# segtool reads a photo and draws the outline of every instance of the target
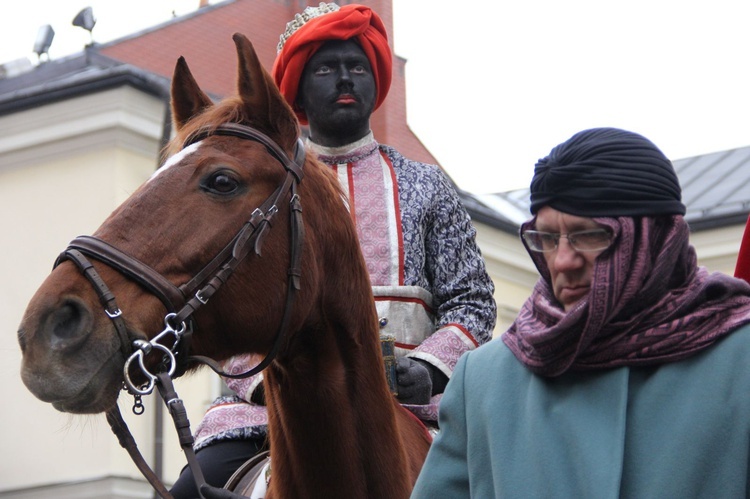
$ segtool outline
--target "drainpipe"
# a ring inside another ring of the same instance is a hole
[[[154,415],[154,464],[153,468],[155,475],[163,482],[164,425],[164,406],[158,398],[154,397],[155,402]],[[171,137],[172,127],[171,101],[169,88],[166,88],[163,97],[165,105],[163,120],[162,132],[157,159],[156,169],[158,169],[163,161],[163,152]],[[154,499],[160,499],[156,492],[154,492]]]
[[[154,397],[155,402],[154,419],[154,464],[153,469],[156,476],[159,480],[163,482],[163,450],[164,446],[163,437],[163,407],[161,401]],[[153,499],[159,499],[158,492],[154,491]]]

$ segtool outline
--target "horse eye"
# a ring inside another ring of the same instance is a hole
[[[238,181],[231,175],[224,171],[219,171],[210,176],[205,184],[206,189],[218,194],[230,194],[234,192],[238,189],[239,185]]]

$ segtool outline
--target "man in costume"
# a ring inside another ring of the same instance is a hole
[[[408,160],[391,147],[378,144],[370,129],[370,116],[384,101],[391,83],[392,57],[384,24],[374,11],[361,5],[322,4],[298,14],[281,37],[272,75],[302,124],[310,126],[307,148],[333,169],[340,180],[346,202],[355,223],[372,284],[382,335],[395,337],[396,382],[399,401],[427,424],[436,425],[438,401],[460,355],[490,340],[497,316],[492,284],[475,241],[476,232],[452,184],[437,166]],[[196,432],[197,457],[209,467],[204,471],[210,484],[220,487],[237,467],[264,445],[266,433],[266,409],[263,405],[262,374],[246,380],[226,380],[237,396],[218,399],[208,410]],[[258,362],[241,355],[225,363],[225,370],[238,374]],[[180,492],[192,482],[187,468],[178,482],[176,497],[190,497]]]
[[[638,134],[611,128],[580,131],[536,164],[531,190],[531,219],[521,226],[522,241],[541,276],[512,326],[501,339],[462,356],[444,393],[440,410],[440,431],[431,448],[412,498],[502,497],[506,498],[743,497],[750,495],[750,325],[750,285],[741,280],[698,267],[685,220],[680,186],[671,163],[653,143]]]

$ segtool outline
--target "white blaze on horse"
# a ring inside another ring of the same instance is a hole
[[[387,385],[381,354],[377,318],[367,272],[350,216],[341,200],[338,183],[327,167],[303,153],[296,119],[244,36],[234,35],[239,60],[238,95],[215,104],[201,91],[183,59],[178,60],[172,84],[172,105],[176,136],[168,147],[173,159],[109,216],[92,237],[75,238],[31,300],[18,331],[23,356],[22,377],[30,392],[59,410],[74,413],[100,413],[114,408],[124,380],[131,390],[148,392],[165,375],[153,376],[160,370],[195,369],[199,364],[184,357],[190,337],[190,354],[221,360],[240,353],[270,354],[264,373],[273,473],[266,498],[407,498],[429,447],[429,438],[421,424],[398,404]]]

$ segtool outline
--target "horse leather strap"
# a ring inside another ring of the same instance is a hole
[[[292,185],[292,198],[290,201],[290,208],[292,212],[291,243],[292,250],[291,257],[290,268],[288,272],[291,279],[291,283],[296,290],[300,290],[301,268],[301,257],[305,231],[302,216],[302,208],[300,199],[296,191],[296,185]]]
[[[252,213],[250,218],[225,248],[188,282],[177,287],[148,265],[93,236],[79,236],[70,243],[69,247],[100,261],[119,271],[144,287],[160,299],[169,312],[174,312],[179,308],[173,320],[178,325],[185,321],[213,295],[226,281],[249,250],[249,242],[253,242],[256,253],[260,254],[260,245],[271,220],[278,210],[278,203],[285,192],[291,191],[290,211],[292,239],[290,251],[290,284],[285,315],[289,313],[292,302],[289,295],[292,289],[299,289],[302,232],[301,207],[295,187],[303,177],[303,166],[305,159],[305,149],[300,138],[296,140],[293,160],[270,138],[259,131],[244,125],[233,123],[227,123],[214,127],[201,128],[189,136],[184,147],[213,135],[232,136],[261,143],[266,149],[287,171],[286,179],[265,202]],[[197,356],[189,359],[204,363],[220,375],[235,376],[223,372],[216,363],[204,357]],[[178,357],[182,372],[188,360],[187,355],[189,334],[182,337],[185,341]],[[285,327],[286,319],[279,330],[272,351],[277,352]],[[241,376],[247,377],[260,371],[249,371]],[[56,265],[65,258],[67,251],[57,260]],[[264,369],[271,360],[262,364]]]
[[[118,439],[120,444],[129,454],[132,460],[139,470],[159,496],[165,499],[173,499],[173,497],[159,478],[153,471],[146,462],[137,446],[136,442],[123,418],[118,406],[116,405],[106,412],[106,417],[112,431]]]
[[[100,261],[130,278],[158,297],[171,314],[179,307],[175,320],[178,325],[189,319],[198,307],[203,305],[230,276],[249,251],[251,241],[256,254],[260,254],[262,241],[278,209],[278,204],[284,194],[290,191],[290,263],[286,301],[283,316],[271,349],[259,365],[245,373],[235,375],[224,373],[212,359],[200,356],[186,357],[188,348],[187,343],[176,353],[185,365],[191,360],[204,363],[220,375],[236,378],[250,376],[259,372],[273,361],[288,330],[296,291],[300,289],[301,263],[304,229],[302,222],[302,209],[296,187],[303,177],[303,167],[306,155],[301,139],[296,140],[293,160],[270,138],[254,128],[234,123],[227,123],[211,128],[203,128],[190,135],[183,147],[213,135],[232,136],[261,143],[271,155],[281,163],[287,173],[284,181],[264,203],[253,211],[250,218],[224,249],[187,283],[178,287],[147,265],[94,236],[80,236],[72,241],[55,262],[55,267],[68,258],[75,263],[94,287],[120,338],[122,351],[127,359],[132,354],[133,344],[115,301],[114,296],[84,254]],[[176,396],[169,373],[158,373],[156,384],[172,416],[185,454],[199,490],[205,481],[192,449],[193,439],[182,400]],[[106,414],[112,430],[150,484],[164,499],[172,497],[143,459],[117,407]],[[185,344],[190,339],[187,334],[184,338]]]
[[[177,323],[182,322],[201,306],[205,304],[216,291],[226,282],[237,266],[249,252],[249,242],[253,241],[256,254],[260,254],[260,241],[278,210],[277,206],[281,197],[286,191],[291,190],[294,184],[292,175],[288,174],[283,184],[258,208],[253,211],[250,218],[225,248],[194,277],[179,288],[187,295],[192,295],[175,317]]]
[[[166,373],[160,373],[156,375],[158,381],[157,386],[161,396],[172,417],[178,436],[178,440],[187,460],[195,481],[197,490],[206,482],[199,464],[196,458],[193,448],[194,439],[190,430],[190,423],[183,402],[178,396],[175,390],[170,376]],[[116,405],[106,413],[106,417],[112,431],[116,436],[121,446],[126,449],[141,473],[160,496],[165,499],[174,499],[161,480],[149,466],[138,449],[137,444],[121,414],[119,407]]]
[[[126,360],[132,354],[134,350],[131,336],[128,331],[123,319],[122,314],[116,302],[114,295],[100,276],[90,261],[79,251],[70,247],[59,256],[55,263],[55,267],[62,261],[66,259],[73,261],[94,288],[107,315],[113,323],[121,344],[121,350]]]
[[[156,375],[158,380],[157,386],[164,402],[168,409],[172,417],[175,428],[177,432],[180,445],[185,455],[194,478],[196,489],[200,490],[201,486],[206,483],[204,476],[195,455],[193,448],[194,439],[190,429],[190,424],[183,401],[178,396],[174,388],[171,378],[168,373],[163,372]]]
[[[276,213],[279,200],[286,191],[292,190],[292,201],[298,203],[298,197],[295,201],[296,186],[303,178],[303,167],[305,159],[305,148],[299,137],[295,143],[293,160],[269,137],[256,129],[236,123],[226,123],[213,127],[203,127],[190,134],[183,143],[183,148],[214,135],[231,136],[260,143],[278,160],[288,173],[284,182],[260,207],[255,210],[248,221],[228,245],[200,272],[188,282],[180,286],[181,292],[187,296],[192,295],[175,319],[180,322],[208,300],[226,280],[248,251],[246,243],[255,235],[255,252],[260,255],[260,246],[265,232],[272,218]],[[293,227],[299,226],[297,213],[293,213]],[[211,280],[200,289],[197,288],[213,274]],[[295,279],[295,288],[299,289],[299,279]],[[296,212],[301,212],[301,208],[291,208]],[[292,244],[292,254],[295,255],[295,245]],[[293,229],[293,237],[297,238],[296,229]],[[227,260],[231,252],[232,260]]]
[[[298,183],[303,179],[303,166],[305,157],[304,146],[299,138],[295,142],[294,160],[290,160],[286,153],[281,149],[275,141],[255,128],[236,123],[224,123],[213,127],[209,126],[198,129],[187,137],[183,144],[183,149],[190,145],[213,135],[218,135],[231,136],[261,143],[282,165],[286,170],[294,174]]]
[[[68,248],[73,248],[116,269],[142,285],[161,300],[169,312],[174,312],[178,306],[184,302],[185,298],[179,288],[174,285],[151,267],[121,251],[108,243],[95,237],[86,235],[77,237],[70,242]]]
[[[288,270],[288,286],[283,316],[272,347],[261,362],[252,368],[242,373],[236,374],[224,372],[216,361],[204,356],[190,356],[188,360],[193,360],[206,365],[219,375],[234,379],[243,379],[254,375],[262,371],[272,362],[276,355],[290,323],[295,293],[300,287],[300,279],[301,271],[300,266],[304,232],[304,226],[302,220],[302,208],[296,189],[296,183],[292,183],[291,188],[292,195],[290,201],[291,222],[290,226],[291,238],[290,266]]]

